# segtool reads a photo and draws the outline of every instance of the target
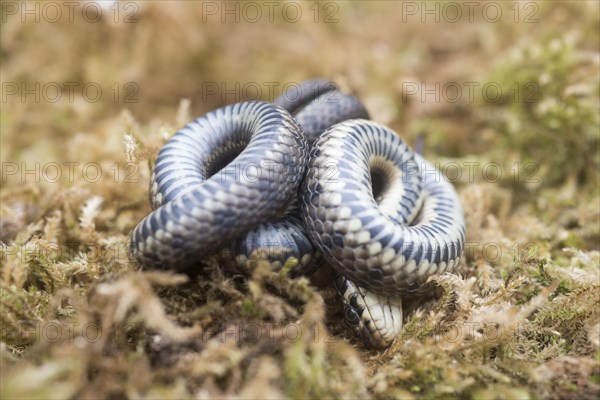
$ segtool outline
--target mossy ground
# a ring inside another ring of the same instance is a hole
[[[106,7],[97,22],[92,9],[84,19],[80,8],[52,23],[55,14],[23,17],[22,3],[2,2],[1,49],[2,93],[1,125],[2,145],[0,320],[1,398],[181,398],[230,397],[253,398],[597,398],[600,390],[599,51],[598,4],[594,1],[498,3],[502,16],[476,2],[471,13],[465,5],[458,20],[450,2],[287,2],[302,12],[297,21],[293,9],[276,8],[260,3],[262,18],[235,1],[228,4],[238,15],[221,15],[222,2],[155,2],[121,4],[119,14]],[[374,119],[392,127],[411,144],[424,143],[425,155],[453,176],[466,213],[468,244],[459,276],[439,276],[440,298],[411,307],[402,336],[385,352],[366,350],[343,325],[338,303],[330,287],[272,272],[264,261],[249,264],[250,278],[227,275],[214,262],[196,277],[144,271],[126,257],[127,234],[149,210],[147,187],[151,162],[168,136],[191,118],[227,103],[249,99],[271,100],[285,84],[315,77],[329,77],[364,100]],[[102,89],[101,97],[82,90],[90,83]],[[58,83],[63,95],[58,101],[48,83]],[[39,94],[25,95],[22,86]]]

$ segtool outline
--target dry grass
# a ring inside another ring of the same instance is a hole
[[[303,10],[302,18],[293,24],[277,11],[271,23],[265,7],[259,23],[223,21],[207,13],[206,5],[222,3],[158,2],[140,3],[135,23],[121,23],[131,8],[120,7],[119,23],[108,8],[97,24],[86,21],[78,8],[71,23],[66,15],[57,22],[21,20],[22,12],[2,2],[1,48],[2,106],[0,113],[2,176],[0,219],[2,248],[0,269],[2,398],[195,398],[218,397],[265,398],[597,398],[600,388],[599,78],[600,48],[598,7],[595,2],[524,2],[518,17],[503,3],[501,20],[488,22],[479,8],[454,23],[409,13],[408,2],[339,2],[334,23],[314,22],[313,2],[286,2]],[[375,120],[389,125],[412,144],[421,136],[429,159],[438,161],[448,175],[463,171],[456,184],[464,206],[468,225],[468,244],[459,276],[439,276],[440,298],[412,306],[403,335],[385,353],[366,350],[343,325],[338,302],[324,275],[321,282],[290,278],[261,261],[249,263],[249,277],[226,275],[213,260],[195,277],[141,271],[124,252],[129,232],[149,210],[147,187],[153,157],[169,135],[193,117],[227,103],[256,97],[252,87],[262,88],[261,99],[269,101],[285,84],[317,76],[330,77],[363,99]],[[422,101],[407,83],[441,88],[438,102],[431,93]],[[476,89],[470,99],[466,82],[501,87],[502,97]],[[98,102],[87,101],[80,88],[93,82],[103,90]],[[464,93],[456,102],[444,101],[451,82],[458,82]],[[55,92],[42,93],[45,83],[61,83],[61,101],[48,101]],[[40,99],[22,93],[21,84],[33,89],[38,81]],[[318,21],[336,8],[323,1]],[[67,82],[79,83],[69,99]],[[525,23],[525,17],[534,11],[537,22]],[[272,82],[280,83],[272,94],[268,90]]]

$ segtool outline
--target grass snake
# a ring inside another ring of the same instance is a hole
[[[430,290],[426,282],[431,275],[455,271],[464,246],[465,226],[460,203],[453,188],[436,169],[421,156],[413,152],[396,133],[384,126],[368,120],[369,114],[359,100],[340,91],[328,80],[312,80],[293,87],[273,102],[242,102],[222,107],[191,122],[171,137],[158,153],[151,178],[150,201],[154,210],[138,224],[131,234],[130,253],[144,267],[184,271],[198,266],[207,255],[217,252],[229,255],[241,268],[256,250],[266,249],[266,256],[276,269],[292,256],[299,260],[297,273],[312,270],[319,264],[315,257],[320,254],[336,271],[334,285],[344,304],[346,322],[372,347],[386,348],[402,329],[402,298]]]

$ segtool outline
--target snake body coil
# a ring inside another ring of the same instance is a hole
[[[299,262],[292,272],[310,274],[319,266],[315,261],[315,249],[305,232],[302,222],[297,200],[294,195],[287,207],[283,216],[260,224],[255,228],[237,238],[229,248],[225,249],[223,258],[226,263],[232,256],[239,270],[245,270],[248,258],[258,250],[262,250],[261,256],[269,260],[276,271],[289,259],[293,257]],[[305,134],[309,147],[314,143],[327,128],[345,120],[356,118],[369,118],[368,112],[356,97],[340,92],[333,82],[321,79],[307,81],[293,87],[274,100],[273,104],[281,107],[288,111],[300,125]]]
[[[175,134],[160,151],[154,167],[151,188],[151,203],[155,210],[138,224],[132,234],[130,252],[142,265],[152,268],[183,270],[196,264],[206,255],[270,218],[287,205],[296,192],[298,184],[305,170],[308,147],[303,132],[294,119],[284,110],[267,103],[249,102],[223,107],[191,122]]]
[[[301,190],[302,196],[301,208],[308,234],[313,241],[337,270],[363,288],[388,296],[405,295],[420,289],[425,280],[431,275],[454,270],[462,252],[465,232],[461,208],[453,188],[435,169],[418,156],[392,131],[374,122],[362,120],[351,120],[335,125],[316,142],[310,157],[308,171]]]
[[[335,286],[344,301],[346,321],[373,347],[387,347],[402,327],[402,302],[400,297],[429,290],[425,282],[430,275],[455,271],[464,246],[465,230],[461,207],[453,187],[419,155],[414,153],[394,132],[367,119],[369,114],[358,100],[340,92],[329,81],[313,80],[298,86],[295,93],[287,92],[272,104],[259,102],[239,103],[211,112],[182,128],[161,148],[152,176],[151,202],[155,210],[138,224],[132,234],[130,252],[145,267],[183,270],[196,265],[205,255],[225,246],[242,266],[255,250],[275,245],[276,252],[268,251],[267,257],[277,268],[289,257],[296,257],[304,267],[313,261],[313,244],[337,272]]]

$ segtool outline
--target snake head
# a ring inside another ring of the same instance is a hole
[[[342,275],[337,275],[334,285],[344,305],[344,317],[346,324],[372,348],[385,349],[391,344],[402,329],[402,306],[401,299],[396,297],[389,297],[377,295],[358,287]]]

